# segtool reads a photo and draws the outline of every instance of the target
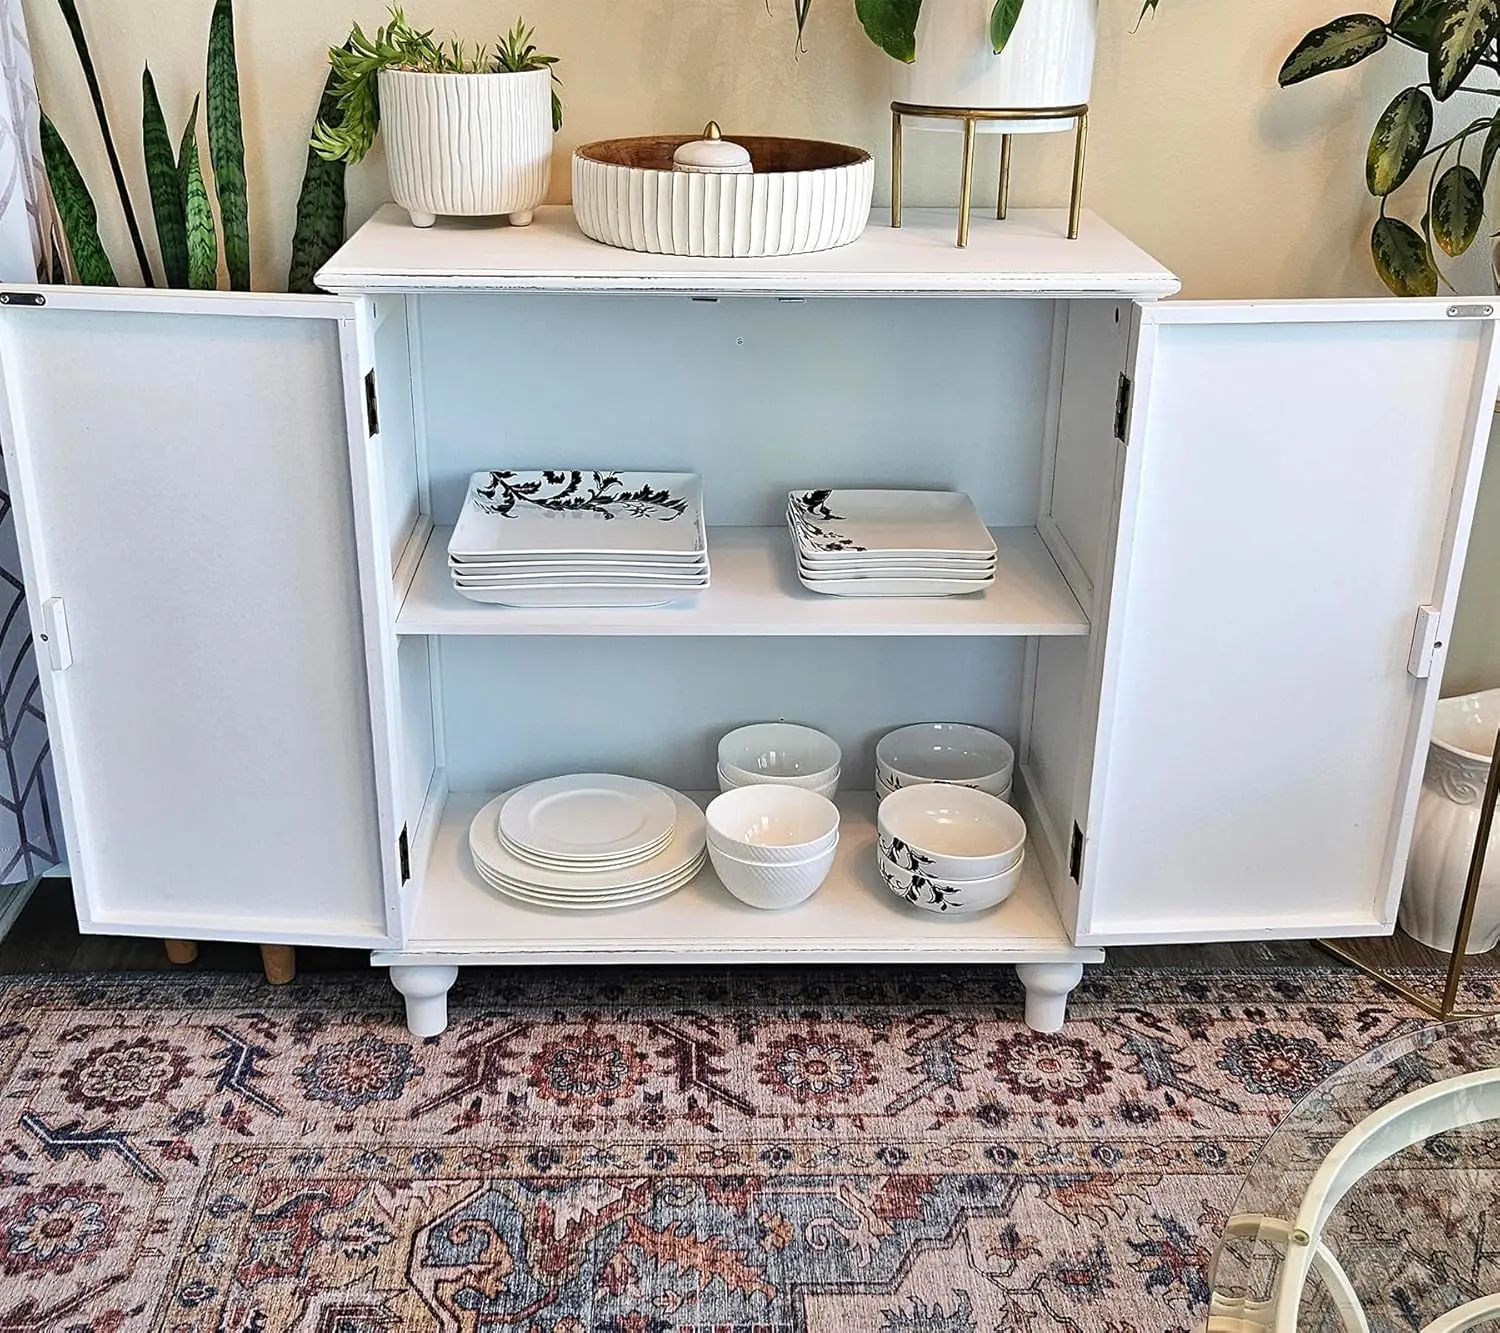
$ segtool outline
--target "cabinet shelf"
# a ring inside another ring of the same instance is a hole
[[[1084,963],[1102,960],[1102,949],[1073,947],[1033,857],[1011,899],[993,911],[967,920],[946,918],[902,904],[880,882],[874,860],[874,794],[856,791],[838,797],[842,818],[839,852],[828,880],[808,903],[785,912],[764,912],[740,904],[723,888],[709,865],[687,887],[664,899],[631,910],[610,912],[550,912],[511,902],[486,887],[474,869],[468,849],[468,828],[490,793],[450,794],[434,837],[425,880],[405,948],[373,955],[375,965],[410,963],[491,964],[758,962],[1051,962]],[[711,793],[693,793],[694,800],[706,805]]]
[[[1034,527],[993,528],[998,550],[996,582],[981,594],[931,598],[846,598],[810,593],[799,584],[786,528],[710,528],[708,541],[713,586],[692,600],[653,608],[508,608],[471,601],[453,590],[445,555],[452,528],[436,527],[431,532],[397,618],[396,629],[402,635],[741,636],[1005,636],[1086,635],[1088,619]]]
[[[584,237],[567,206],[540,207],[533,225],[520,229],[497,225],[495,219],[443,219],[430,229],[413,228],[403,210],[386,204],[316,276],[319,286],[340,294],[409,293],[452,291],[636,291],[714,295],[768,295],[1115,296],[1151,298],[1173,295],[1181,285],[1169,271],[1095,215],[1085,212],[1077,240],[1068,240],[1066,210],[1014,210],[1005,222],[975,218],[968,248],[954,246],[954,210],[907,209],[902,229],[889,228],[884,210],[876,210],[864,235],[850,246],[808,255],[728,260],[646,254],[609,247]]]

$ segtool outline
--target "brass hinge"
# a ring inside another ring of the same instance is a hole
[[[364,376],[365,406],[367,421],[367,433],[371,438],[379,433],[379,422],[375,372],[373,368]]]
[[[1118,381],[1113,433],[1118,442],[1124,443],[1127,437],[1132,395],[1132,382],[1125,374],[1121,373]]]

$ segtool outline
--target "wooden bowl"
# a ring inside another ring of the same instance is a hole
[[[581,231],[596,241],[631,250],[688,257],[747,258],[809,253],[849,244],[861,234],[868,220],[874,181],[874,159],[863,149],[824,141],[755,136],[732,137],[751,153],[751,174],[713,175],[672,170],[673,151],[699,136],[677,135],[606,140],[579,146],[572,157],[573,209]]]

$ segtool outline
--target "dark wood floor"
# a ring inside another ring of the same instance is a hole
[[[79,934],[67,880],[44,880],[0,947],[0,974],[165,971],[171,968],[159,940]],[[1107,966],[1216,969],[1294,966],[1330,966],[1334,960],[1307,942],[1245,942],[1228,944],[1153,946],[1108,949]],[[1447,957],[1398,934],[1393,939],[1360,941],[1361,954],[1378,967],[1443,967]],[[223,972],[260,971],[259,950],[251,944],[202,943],[195,968]],[[368,952],[355,950],[298,948],[299,972],[368,971]],[[1500,971],[1499,949],[1470,961],[1474,970]]]

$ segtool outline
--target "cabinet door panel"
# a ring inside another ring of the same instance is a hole
[[[1283,938],[1381,932],[1393,923],[1444,649],[1420,678],[1408,670],[1418,607],[1439,607],[1438,641],[1445,646],[1496,387],[1494,319],[1451,316],[1446,302],[1367,302],[1170,305],[1140,311],[1136,333],[1135,380],[1099,681],[1100,723],[1092,773],[1078,800],[1084,839],[1079,940]]]
[[[386,561],[374,560],[353,304],[329,299],[44,290],[45,305],[0,307],[4,447],[18,509],[31,605],[40,609],[41,657],[74,889],[84,929],[105,933],[375,945],[388,940],[395,854],[388,786],[379,593]]]

